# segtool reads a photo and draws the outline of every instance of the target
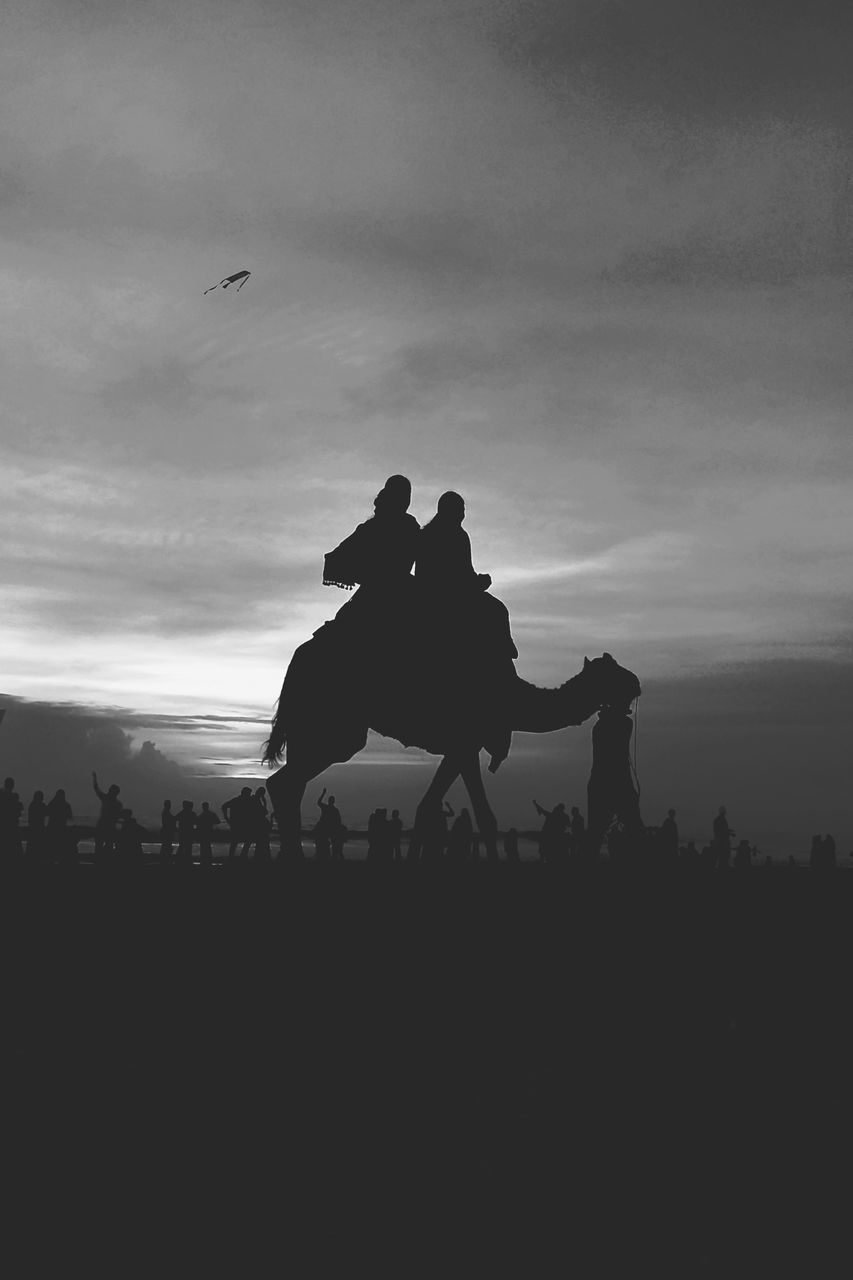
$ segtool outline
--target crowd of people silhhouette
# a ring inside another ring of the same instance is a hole
[[[184,799],[177,811],[169,799],[164,800],[158,828],[150,829],[138,821],[132,809],[122,803],[120,785],[113,783],[103,790],[94,771],[91,785],[101,808],[94,823],[77,823],[64,789],[58,789],[50,801],[45,801],[43,790],[36,790],[24,816],[24,805],[17,793],[13,777],[7,777],[0,792],[0,852],[7,861],[20,857],[33,865],[46,864],[74,865],[81,860],[79,845],[84,840],[92,840],[91,862],[97,867],[132,866],[154,861],[164,865],[191,865],[195,860],[203,867],[213,865],[213,847],[219,827],[229,840],[228,857],[246,859],[252,854],[257,862],[271,857],[270,837],[273,827],[264,787],[246,788],[222,805],[223,821],[205,800],[197,811],[192,800]]]
[[[104,792],[93,772],[93,789],[101,807],[95,823],[76,827],[72,808],[62,788],[49,800],[37,789],[27,807],[17,794],[14,777],[7,777],[0,792],[0,855],[5,863],[76,865],[81,859],[79,843],[91,840],[92,854],[84,859],[97,867],[162,865],[210,867],[217,863],[273,861],[276,828],[264,787],[243,787],[239,794],[221,804],[221,818],[206,800],[197,809],[192,800],[183,800],[176,810],[169,798],[163,801],[159,827],[145,827],[122,802],[120,785],[112,783]],[[542,823],[538,830],[509,828],[502,834],[502,861],[513,865],[525,860],[555,865],[587,864],[605,860],[614,865],[656,865],[662,868],[691,867],[720,872],[775,864],[745,837],[737,841],[723,805],[711,821],[709,841],[700,848],[694,837],[681,841],[675,808],[670,808],[658,827],[642,824],[636,788],[628,792],[624,776],[609,779],[592,769],[586,818],[578,806],[557,802],[549,809],[534,798],[531,803]],[[366,843],[366,862],[377,864],[420,863],[470,864],[483,860],[480,835],[466,806],[457,813],[446,800],[426,810],[420,822],[406,828],[398,809],[375,808],[363,831],[347,829],[334,797],[324,788],[316,799],[320,817],[306,833],[313,846],[315,861],[342,862],[365,855],[355,851]],[[813,871],[827,871],[839,866],[834,836],[813,835],[807,861]],[[221,857],[214,858],[214,844],[222,846]],[[793,855],[780,865],[796,866]],[[520,841],[526,842],[526,856],[521,858]]]

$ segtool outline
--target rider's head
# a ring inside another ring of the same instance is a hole
[[[440,496],[437,506],[437,514],[441,519],[449,522],[461,524],[465,517],[465,506],[464,499],[457,493],[449,490]]]
[[[406,512],[411,502],[411,482],[401,474],[389,477],[382,489],[376,496],[374,503],[375,511],[385,513]]]

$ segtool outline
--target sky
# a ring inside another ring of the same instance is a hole
[[[675,805],[682,834],[704,842],[720,803],[736,830],[776,853],[802,851],[816,830],[853,849],[853,814],[842,766],[851,760],[851,332],[853,245],[853,109],[848,63],[853,16],[848,4],[781,0],[359,0],[104,2],[19,0],[0,19],[0,319],[3,498],[1,766],[25,791],[67,785],[75,811],[92,813],[88,768],[113,769],[138,813],[157,813],[161,790],[220,800],[243,778],[263,780],[260,749],[290,653],[345,600],[321,584],[323,554],[371,513],[374,494],[394,471],[412,478],[414,516],[425,523],[444,489],[463,493],[475,564],[509,608],[523,677],[556,686],[605,649],[642,678],[637,755],[645,820],[655,824]],[[489,791],[501,825],[535,826],[532,802],[584,804],[590,726],[553,735],[521,735]],[[436,761],[373,735],[361,757],[324,775],[354,827],[379,803],[411,813]],[[253,273],[241,292],[204,289],[243,268]]]

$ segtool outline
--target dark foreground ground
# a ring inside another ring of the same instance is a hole
[[[143,871],[126,878],[101,878],[90,868],[7,877],[2,887],[6,1161],[12,1180],[6,1248],[21,1234],[28,1264],[14,1274],[233,1274],[553,1275],[816,1276],[850,1274],[853,920],[853,878],[774,870],[700,878],[616,876],[611,868],[371,866],[367,864],[223,867],[214,874]]]

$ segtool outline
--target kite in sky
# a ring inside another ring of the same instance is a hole
[[[231,284],[239,280],[241,282],[238,286],[237,292],[242,288],[251,273],[250,271],[244,270],[229,277],[225,278],[216,284],[205,290],[203,296],[214,289],[221,286],[224,290]]]

